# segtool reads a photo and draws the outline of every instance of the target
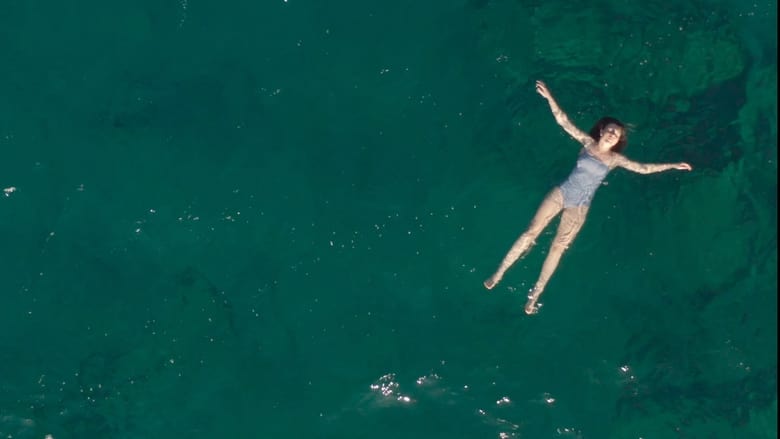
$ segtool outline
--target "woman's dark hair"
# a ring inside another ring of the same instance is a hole
[[[606,116],[599,119],[591,129],[589,135],[597,142],[600,140],[602,130],[608,125],[613,124],[619,126],[621,129],[621,136],[618,142],[611,149],[612,152],[621,153],[627,145],[627,130],[624,124],[615,118]]]

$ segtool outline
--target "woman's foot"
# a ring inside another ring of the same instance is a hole
[[[484,281],[483,284],[486,289],[491,290],[500,280],[500,278],[496,278],[495,274]]]
[[[538,294],[533,290],[528,296],[528,300],[524,308],[527,315],[532,315],[537,313],[541,305],[536,306],[536,303],[540,294]]]

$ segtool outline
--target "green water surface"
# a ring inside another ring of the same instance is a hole
[[[6,2],[0,8],[0,187],[0,415],[0,437],[5,438],[480,438],[777,438],[777,4],[770,1],[467,0],[419,2],[279,0],[222,2],[197,0],[118,2]],[[547,287],[540,313],[529,318],[521,310],[554,235],[554,223],[492,292],[481,285],[530,220],[541,199],[574,167],[578,145],[558,127],[533,82],[544,79],[574,123],[584,130],[604,114],[632,125],[627,156],[642,162],[690,162],[695,171],[640,175],[616,169],[596,195],[585,226]]]

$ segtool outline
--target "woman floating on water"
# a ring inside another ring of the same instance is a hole
[[[560,223],[550,250],[543,264],[540,276],[530,293],[524,310],[528,315],[536,313],[538,309],[536,304],[546,285],[555,270],[564,251],[570,246],[583,224],[594,193],[611,169],[621,167],[640,174],[649,174],[673,169],[690,171],[692,167],[688,163],[646,164],[632,161],[620,154],[627,144],[625,127],[619,120],[609,117],[604,117],[597,121],[589,133],[585,133],[572,124],[567,116],[561,109],[543,82],[536,81],[536,91],[547,100],[557,123],[570,135],[583,146],[574,169],[566,180],[559,186],[552,189],[544,199],[526,231],[517,240],[502,261],[495,273],[483,282],[487,290],[495,287],[509,268],[521,257],[525,255],[534,243],[536,238],[555,216],[562,212]]]

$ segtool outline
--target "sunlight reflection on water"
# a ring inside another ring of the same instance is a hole
[[[436,373],[424,374],[408,384],[398,378],[398,374],[390,372],[381,376],[369,385],[369,391],[361,400],[361,409],[380,411],[394,407],[400,407],[425,413],[443,411],[459,422],[486,427],[500,439],[519,438],[528,433],[523,431],[532,418],[545,411],[549,412],[555,410],[557,399],[548,392],[544,392],[535,397],[519,400],[506,393],[498,391],[492,381],[487,387],[464,384],[451,385],[447,379]],[[581,431],[576,427],[564,424],[553,429],[551,433],[558,437],[581,438]],[[488,399],[488,395],[496,393],[500,396]]]

